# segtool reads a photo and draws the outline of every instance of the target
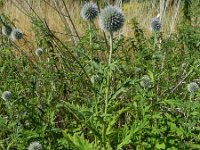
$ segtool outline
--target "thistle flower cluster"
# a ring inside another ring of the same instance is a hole
[[[3,35],[10,36],[12,31],[12,28],[8,25],[3,25],[2,30]]]
[[[139,74],[142,73],[142,69],[138,67],[136,68],[135,69],[135,74]]]
[[[104,9],[103,9],[100,15],[100,18],[99,22],[100,26],[104,31],[109,32],[115,32],[122,28],[123,24],[124,26],[125,19],[124,15],[121,10],[120,8],[113,6],[108,6]]]
[[[188,91],[192,93],[195,92],[197,92],[199,88],[199,86],[196,82],[192,82],[188,84],[187,87]]]
[[[29,144],[28,150],[42,150],[42,145],[37,141],[30,143],[30,146]]]
[[[160,31],[161,28],[161,24],[158,18],[156,17],[152,19],[151,23],[151,27],[152,31],[156,32]]]
[[[93,3],[87,3],[82,7],[81,11],[81,15],[83,19],[90,21],[94,20],[98,15],[99,12],[98,9],[97,5]]]
[[[148,75],[144,75],[141,79],[140,84],[141,87],[148,88],[150,87],[150,79]]]
[[[124,15],[121,10],[121,9],[115,6],[111,6],[111,5],[103,9],[100,15],[99,22],[101,29],[107,32],[115,32],[122,28],[123,24],[124,26],[125,19]],[[97,17],[99,12],[98,9],[97,5],[93,3],[87,3],[82,7],[81,11],[81,15],[83,19],[90,21],[94,20]]]
[[[14,41],[22,39],[23,35],[23,33],[20,29],[16,28],[17,29],[13,29],[11,33],[10,38]]]
[[[38,48],[35,50],[35,54],[39,57],[43,54],[43,49],[42,48]]]
[[[5,91],[2,93],[2,97],[1,97],[3,100],[8,101],[10,98],[11,100],[12,94],[10,91]]]

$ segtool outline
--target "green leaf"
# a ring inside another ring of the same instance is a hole
[[[84,125],[93,132],[95,136],[97,136],[101,141],[101,135],[94,125],[88,118],[90,118],[93,114],[93,113],[88,111],[89,109],[88,110],[84,109],[80,108],[82,107],[76,106],[74,105],[64,101],[61,102],[64,102],[64,107],[68,109],[74,116],[78,121]]]
[[[68,142],[71,143],[72,147],[76,148],[78,150],[92,150],[96,149],[94,148],[94,144],[93,143],[89,143],[84,137],[83,135],[79,136],[81,135],[75,135],[77,134],[71,135],[69,134],[64,131],[63,132],[64,137],[68,140],[66,141],[70,141]]]
[[[162,144],[157,143],[155,147],[160,150],[161,149],[165,149],[166,147],[165,143],[160,143]]]
[[[106,132],[108,133],[106,134],[110,134],[111,132],[111,130],[118,120],[122,113],[123,114],[125,112],[126,112],[132,108],[128,107],[123,109],[122,109],[115,114],[117,115],[113,115],[115,116],[111,118],[113,119],[109,122],[108,127]]]
[[[148,123],[149,122],[145,119],[144,121],[138,122],[138,124],[136,124],[134,123],[131,128],[128,132],[128,133],[123,139],[121,143],[117,146],[117,150],[119,150],[124,146],[129,144],[130,142],[131,144],[131,139],[132,139],[135,134],[136,136],[136,133],[142,130],[143,128],[144,130],[144,128]],[[127,128],[126,125],[125,128]]]

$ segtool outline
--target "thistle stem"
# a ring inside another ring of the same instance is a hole
[[[112,75],[112,70],[110,64],[111,66],[111,62],[113,47],[113,32],[110,32],[110,50],[108,62],[108,66],[107,81],[106,92],[105,103],[105,107],[104,114],[106,118],[107,114],[108,102],[109,97],[110,81],[110,79]],[[102,137],[103,135],[102,139],[104,147],[104,150],[106,150],[106,130],[107,126],[105,121],[103,128],[103,132]]]
[[[90,47],[92,44],[92,40],[91,27],[91,22],[88,23],[89,28],[89,32],[90,40]]]
[[[105,106],[105,112],[103,113],[107,114],[108,100],[109,91],[110,87],[110,78],[112,74],[111,66],[109,65],[111,65],[111,61],[113,48],[113,34],[111,31],[110,36],[110,50],[108,63],[108,67],[107,80],[107,87],[106,91]]]

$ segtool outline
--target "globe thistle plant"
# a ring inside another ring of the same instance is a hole
[[[97,5],[93,3],[89,2],[91,3],[87,3],[82,7],[81,11],[81,15],[83,19],[89,21],[88,23],[89,29],[90,32],[91,30],[91,22],[97,17],[99,12],[98,9]],[[91,32],[89,33],[90,37],[90,46],[92,43],[92,36]]]
[[[12,32],[12,28],[10,26],[6,25],[5,24],[2,28],[2,33],[3,35],[10,36],[11,32]]]
[[[107,77],[105,99],[105,106],[104,111],[105,115],[107,114],[108,104],[109,96],[110,84],[110,80],[112,76],[112,71],[110,67],[112,54],[113,48],[113,33],[121,29],[124,24],[125,20],[125,18],[120,8],[113,6],[108,6],[104,9],[103,9],[100,15],[99,22],[100,26],[105,32],[109,32],[110,34],[110,51],[108,60],[108,64],[109,68],[107,73]],[[102,139],[103,143],[106,143],[106,127],[104,124],[102,134],[103,132]],[[106,145],[104,145],[104,149],[106,149]]]
[[[43,54],[43,49],[42,48],[38,48],[35,50],[35,54],[39,57]]]
[[[29,144],[28,150],[42,150],[42,145],[37,141],[30,143],[30,146]]]
[[[160,31],[161,27],[161,24],[158,18],[159,17],[156,17],[152,19],[151,23],[151,27],[152,31],[156,32]]]
[[[141,79],[140,84],[141,87],[145,88],[149,88],[150,86],[150,79],[148,75],[144,75]]]
[[[192,82],[188,84],[187,87],[188,91],[191,93],[197,92],[199,88],[199,86],[196,82]]]
[[[99,22],[100,26],[104,31],[109,32],[115,32],[122,28],[124,24],[125,20],[124,14],[122,13],[121,9],[115,6],[108,6],[104,9],[103,9],[100,15],[100,19]]]
[[[93,3],[87,3],[82,7],[81,12],[81,17],[86,20],[88,21],[92,21],[93,20],[98,16],[98,11],[99,13],[97,5]]]
[[[3,100],[8,101],[10,98],[11,100],[12,94],[10,91],[5,91],[2,93],[2,97],[1,97]]]
[[[15,28],[17,29],[13,29],[10,36],[13,41],[19,40],[22,39],[23,35],[23,32],[19,29]]]

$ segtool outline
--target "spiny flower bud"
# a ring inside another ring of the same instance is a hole
[[[10,37],[11,35],[11,39],[14,40],[12,41],[19,40],[23,37],[23,32],[19,29],[13,29],[13,32],[12,30]]]
[[[4,91],[2,95],[2,99],[6,101],[10,99],[11,99],[12,95],[13,94],[9,91]]]
[[[149,88],[150,86],[150,79],[148,75],[145,75],[141,78],[140,85],[145,88]]]
[[[158,18],[156,17],[152,19],[151,25],[151,29],[155,32],[156,32],[160,31],[161,27],[161,24]]]
[[[98,8],[96,4],[92,3],[87,3],[82,7],[81,12],[81,17],[86,20],[91,21],[95,19],[98,15]]]
[[[2,27],[2,31],[3,35],[10,36],[11,32],[12,32],[12,28],[10,26],[6,25]]]
[[[188,91],[192,93],[198,91],[199,87],[197,83],[196,82],[192,82],[188,84],[187,87]]]
[[[125,19],[124,15],[121,10],[120,8],[113,6],[108,6],[104,9],[103,9],[100,15],[100,18],[99,22],[100,26],[104,31],[109,32],[115,32],[122,28],[123,24],[124,26]]]
[[[37,141],[30,143],[30,146],[29,144],[28,150],[42,150],[42,145]]]
[[[40,57],[43,53],[43,49],[42,48],[38,48],[35,50],[35,54]]]

